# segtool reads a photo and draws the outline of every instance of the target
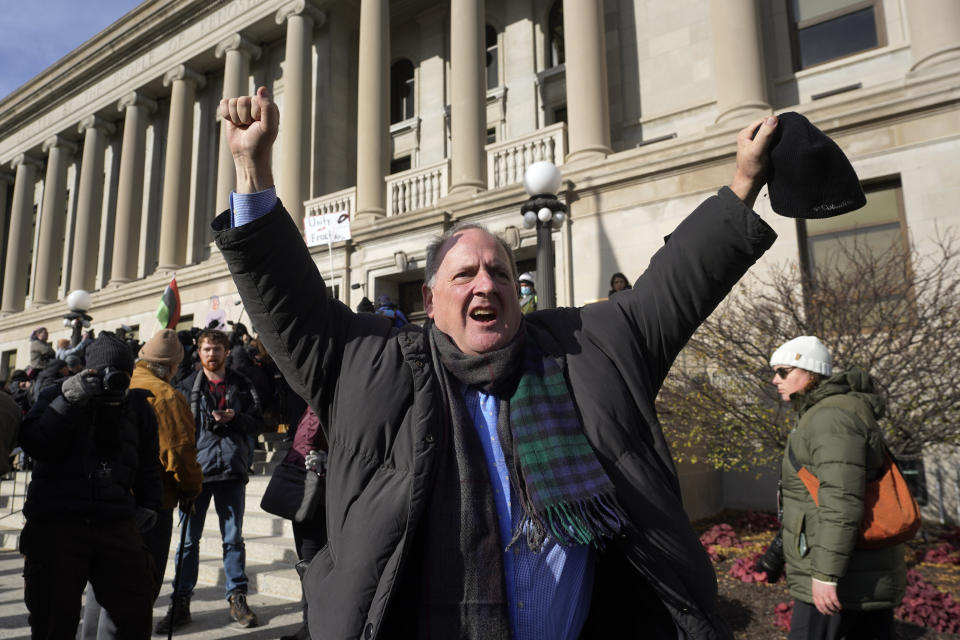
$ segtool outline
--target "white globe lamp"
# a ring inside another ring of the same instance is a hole
[[[86,290],[78,289],[73,291],[68,295],[67,300],[68,308],[72,311],[86,312],[90,307],[92,303],[90,295]]]
[[[554,195],[560,190],[561,180],[561,175],[559,170],[553,163],[545,161],[540,161],[532,164],[525,170],[523,181],[524,188],[528,195],[533,196],[549,194]]]

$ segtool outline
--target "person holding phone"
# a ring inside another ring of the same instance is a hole
[[[202,368],[183,380],[178,387],[188,399],[196,425],[198,458],[203,474],[203,488],[193,504],[194,510],[189,514],[181,514],[181,523],[186,518],[187,531],[184,546],[177,549],[176,566],[182,568],[174,583],[178,587],[166,616],[157,624],[156,633],[166,633],[190,622],[189,604],[197,579],[199,563],[199,546],[207,510],[213,498],[223,539],[223,563],[226,582],[226,598],[230,605],[230,616],[244,627],[258,626],[257,616],[249,609],[246,600],[248,581],[245,571],[245,552],[242,531],[246,489],[252,452],[252,440],[262,425],[259,399],[254,387],[246,377],[226,367],[226,358],[229,342],[225,333],[215,329],[205,329],[197,337],[197,347]]]

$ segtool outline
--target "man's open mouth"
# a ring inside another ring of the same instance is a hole
[[[472,319],[478,322],[492,322],[496,320],[497,316],[496,311],[489,309],[475,309],[469,314]]]

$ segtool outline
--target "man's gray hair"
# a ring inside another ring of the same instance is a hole
[[[427,246],[424,282],[427,287],[432,288],[435,284],[436,275],[443,258],[443,250],[448,241],[458,233],[473,229],[479,230],[494,238],[503,249],[507,255],[512,272],[512,276],[515,281],[518,273],[513,250],[503,237],[490,231],[487,227],[481,224],[469,222],[459,222],[440,235],[435,237]]]
[[[167,380],[173,370],[168,365],[141,358],[137,362],[143,362],[145,367],[155,376],[163,380]]]

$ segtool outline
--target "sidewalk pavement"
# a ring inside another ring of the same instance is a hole
[[[185,640],[215,640],[237,638],[249,640],[276,640],[282,635],[294,633],[302,620],[300,603],[252,593],[248,596],[248,603],[259,619],[260,627],[248,629],[240,628],[229,616],[229,606],[224,597],[223,586],[198,586],[191,604],[192,623],[175,632],[173,637]],[[30,629],[27,620],[27,611],[23,601],[23,559],[16,551],[0,550],[0,638],[10,640],[30,640]],[[172,589],[171,579],[166,579],[153,612],[154,624],[165,614]]]

